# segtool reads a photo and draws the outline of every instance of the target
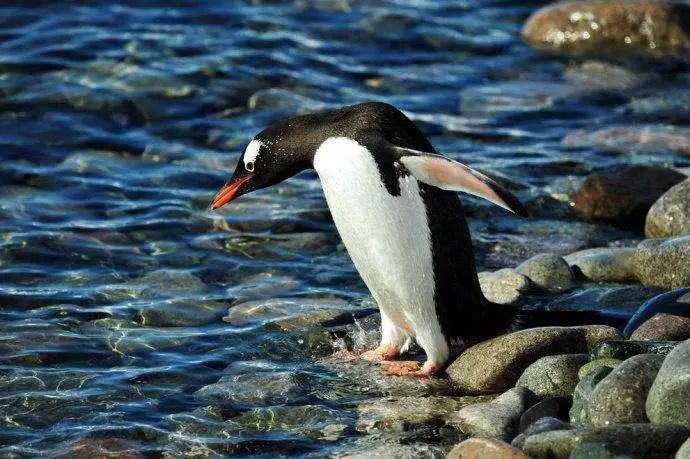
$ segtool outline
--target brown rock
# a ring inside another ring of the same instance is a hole
[[[500,440],[484,438],[471,438],[460,443],[453,448],[447,456],[447,459],[529,459],[529,457],[518,449]]]
[[[690,317],[671,314],[661,313],[655,315],[644,323],[633,332],[630,338],[632,340],[664,340],[681,341],[690,338]]]
[[[120,438],[88,438],[81,440],[73,446],[70,452],[63,455],[57,456],[57,458],[76,458],[101,459],[110,458],[133,459],[138,459],[146,457],[141,452],[136,451],[136,445],[131,441]]]
[[[673,186],[660,197],[650,208],[646,218],[645,231],[646,236],[654,238],[661,237],[666,237],[681,236],[690,234],[690,178]],[[690,145],[690,138],[687,143]]]
[[[606,341],[620,339],[621,335],[619,331],[612,327],[596,325],[576,327],[544,327],[523,330],[493,338],[470,347],[445,370],[450,380],[461,392],[471,394],[487,394],[500,392],[514,386],[523,371],[531,364],[540,358],[549,355],[580,353],[587,352],[597,344]]]
[[[620,1],[577,1],[559,2],[540,9],[530,16],[523,27],[522,34],[524,40],[535,48],[572,54],[618,55],[622,54],[645,55],[683,54],[690,51],[690,37],[687,33],[684,24],[688,17],[688,7],[668,1],[638,0]]]
[[[638,229],[643,228],[647,212],[657,199],[671,187],[684,179],[684,175],[670,169],[645,166],[631,166],[631,167],[602,170],[591,174],[573,197],[573,207],[579,213],[590,219],[610,221],[621,225]]]

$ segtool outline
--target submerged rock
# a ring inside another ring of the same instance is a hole
[[[632,264],[632,257],[636,249],[634,248],[595,248],[584,250],[570,254],[564,257],[565,261],[570,265],[574,272],[583,276],[588,280],[595,282],[617,282],[622,283],[635,281],[636,279]]]
[[[646,217],[645,230],[646,236],[652,238],[690,235],[690,179],[686,179],[670,188],[659,198],[654,203],[649,210]]]
[[[506,268],[491,272],[482,272],[478,273],[481,290],[487,299],[495,303],[506,305],[517,303],[523,296],[524,292],[529,291],[529,281],[525,276],[510,268]]]
[[[657,246],[648,245],[638,248],[633,257],[633,264],[637,277],[643,285],[659,287],[665,289],[677,289],[690,285],[690,248],[690,236],[686,236],[667,240]]]
[[[307,386],[308,378],[298,373],[286,372],[279,372],[257,371],[257,372],[223,376],[215,383],[200,388],[196,393],[196,397],[216,406],[229,407],[235,408],[240,407],[276,405],[290,403],[296,403],[305,399],[306,395],[301,388]]]
[[[682,334],[686,323],[685,319],[690,318],[690,287],[661,294],[650,299],[641,306],[629,320],[624,330],[624,335],[637,340],[647,339],[666,340],[682,340],[687,337],[671,337],[678,333]],[[653,323],[646,323],[658,315],[679,317],[677,322],[672,319],[657,318]],[[632,337],[642,325],[646,325],[637,335],[637,339]]]
[[[518,380],[516,385],[520,387],[525,387],[531,391],[536,395],[541,397],[552,396],[570,396],[578,382],[578,372],[579,368],[588,362],[589,358],[588,354],[567,354],[563,355],[546,356],[541,358],[527,367]]]
[[[669,188],[683,180],[685,176],[673,170],[664,168],[647,166],[629,166],[620,168],[607,169],[592,173],[585,181],[572,198],[574,210],[590,219],[610,221],[619,225],[635,229],[642,229],[648,210]]]
[[[675,152],[683,154],[690,154],[690,128],[667,125],[645,125],[647,126],[621,127],[613,127],[603,128],[595,131],[581,130],[575,130],[564,137],[561,143],[566,147],[598,147],[622,151],[653,153],[664,152]]]
[[[570,353],[582,353],[599,343],[620,337],[620,332],[613,327],[592,325],[577,327],[547,327],[528,329],[497,337],[470,347],[445,370],[451,382],[463,393],[476,394],[495,393],[513,387],[522,373],[529,365],[543,356]]]
[[[521,263],[516,269],[517,272],[525,276],[534,284],[539,287],[552,291],[561,291],[571,289],[574,284],[572,272],[567,262],[561,257],[555,254],[550,254],[546,253],[537,255]]]
[[[638,0],[626,1],[612,0],[594,2],[576,1],[562,1],[543,7],[530,16],[523,27],[522,34],[524,41],[539,49],[576,54],[592,54],[608,56],[633,55],[646,55],[657,56],[669,54],[683,55],[690,51],[690,39],[686,26],[689,15],[686,5],[666,1]]]
[[[471,438],[456,445],[449,453],[446,459],[528,459],[530,458],[518,449],[505,442],[496,439],[484,438]]]
[[[690,340],[686,340],[673,349],[664,360],[656,378],[653,383],[646,401],[646,414],[653,423],[679,425],[690,429]]]

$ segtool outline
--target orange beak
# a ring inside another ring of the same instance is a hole
[[[250,180],[252,176],[249,175],[227,184],[222,188],[218,192],[214,198],[210,206],[211,211],[222,207],[233,200],[239,189],[242,185]]]

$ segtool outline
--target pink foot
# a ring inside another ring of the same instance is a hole
[[[400,354],[399,349],[392,345],[381,345],[375,349],[367,351],[361,354],[361,358],[367,360],[375,362],[379,362],[390,359],[396,357]]]
[[[386,375],[421,377],[428,377],[438,372],[441,367],[428,361],[422,365],[417,361],[383,361],[379,363],[384,369]]]

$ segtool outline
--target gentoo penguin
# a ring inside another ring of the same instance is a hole
[[[211,209],[218,209],[243,194],[278,183],[308,168],[316,170],[337,229],[356,268],[378,304],[381,314],[381,341],[379,347],[364,354],[365,358],[381,361],[389,373],[425,376],[439,371],[449,358],[449,346],[452,340],[505,329],[506,316],[483,297],[478,281],[469,231],[457,190],[479,196],[521,216],[527,216],[525,208],[514,196],[488,177],[460,163],[440,155],[410,119],[390,104],[371,102],[329,111],[298,116],[278,122],[259,133],[246,147],[231,178],[212,200]],[[425,351],[426,363],[390,361],[408,349],[413,339]]]

